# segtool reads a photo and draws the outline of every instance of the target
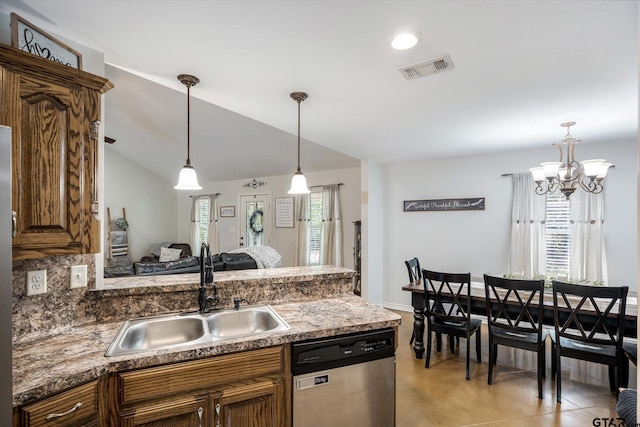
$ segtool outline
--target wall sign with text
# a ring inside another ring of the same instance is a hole
[[[30,53],[76,69],[82,69],[82,55],[67,45],[15,14],[11,12],[11,20],[12,46]]]
[[[278,228],[294,228],[294,197],[283,197],[281,198],[275,198],[275,226]]]
[[[406,212],[429,211],[443,211],[466,210],[485,210],[485,197],[480,198],[447,199],[415,200],[403,201],[403,210]]]

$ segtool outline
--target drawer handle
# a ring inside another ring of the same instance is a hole
[[[76,411],[82,406],[82,402],[77,402],[74,407],[65,412],[57,414],[49,414],[46,418],[46,420],[52,420],[58,418],[63,417],[72,413]]]
[[[217,421],[216,419],[216,427],[221,427],[220,420],[220,412],[221,408],[220,404],[216,404],[215,409]]]
[[[199,427],[202,427],[203,415],[203,408],[201,407],[199,407],[197,411],[198,416],[199,420]]]
[[[12,211],[12,238],[16,238],[17,236],[17,215],[16,211]]]

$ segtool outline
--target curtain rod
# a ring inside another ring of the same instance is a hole
[[[196,195],[195,196],[193,195],[188,196],[192,198],[195,197],[207,196],[211,195],[218,196],[222,194],[220,193],[213,193],[209,194],[204,194]]]
[[[322,187],[327,185],[313,185],[308,187],[311,187],[309,188],[318,187]],[[345,184],[341,183],[338,183],[336,184],[329,184],[332,185],[337,185],[341,186]]]
[[[514,175],[514,173],[504,173],[500,176],[505,177]],[[611,169],[615,168],[615,164],[613,164],[608,168]]]

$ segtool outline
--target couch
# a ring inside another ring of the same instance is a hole
[[[199,273],[199,257],[191,255],[191,251],[188,244],[173,244],[176,245],[185,245],[189,248],[183,248],[183,254],[188,254],[176,260],[164,262],[159,261],[158,257],[145,256],[139,262],[135,262],[131,264],[104,268],[104,277],[107,278],[133,276],[141,276],[174,274],[195,273]],[[249,269],[257,269],[258,265],[253,257],[246,253],[221,253],[212,255],[212,260],[214,271],[225,271]]]

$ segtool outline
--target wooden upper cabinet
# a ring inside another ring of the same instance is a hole
[[[100,242],[97,200],[98,196],[97,179],[98,128],[100,120],[100,96],[114,86],[106,79],[50,61],[0,44],[0,98],[2,102],[0,113],[0,124],[12,127],[12,208],[17,214],[17,232],[13,240],[13,259],[22,259],[71,254],[95,253],[100,251]]]

